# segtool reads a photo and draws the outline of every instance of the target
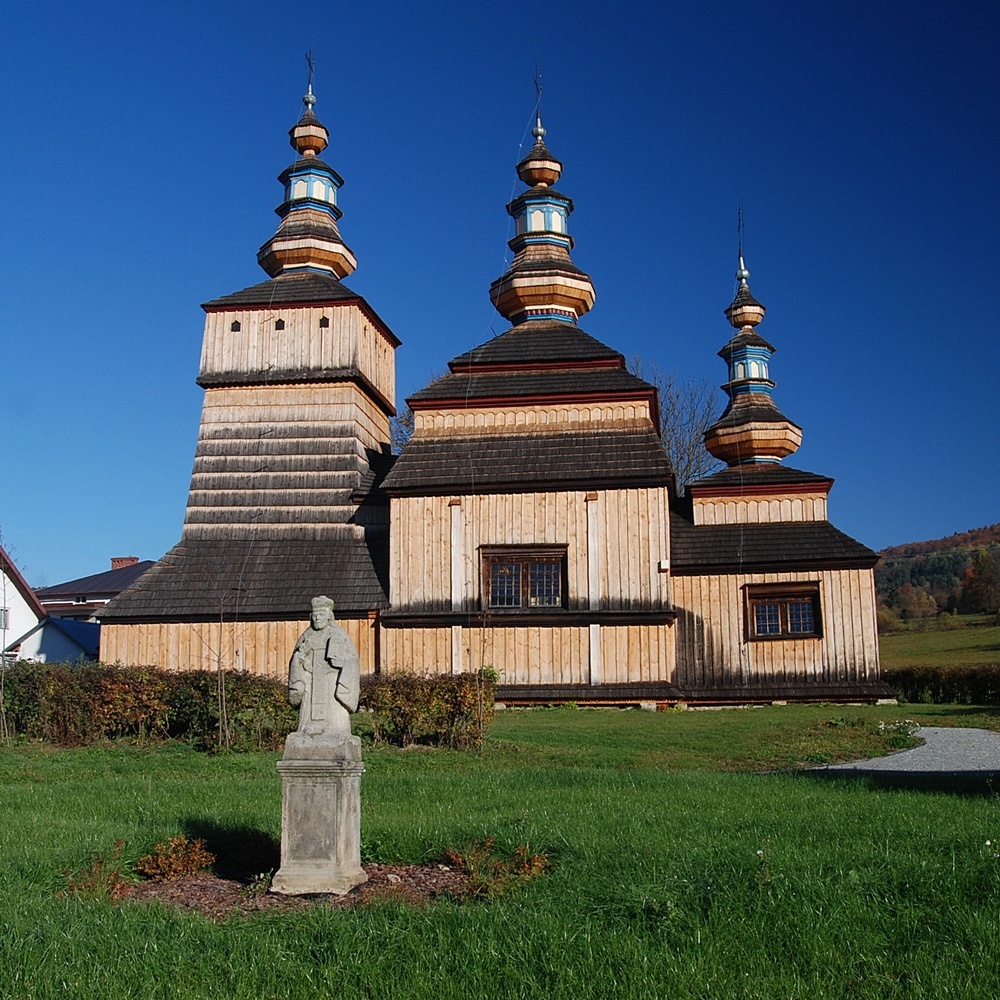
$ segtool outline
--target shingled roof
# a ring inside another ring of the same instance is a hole
[[[649,384],[624,370],[601,368],[593,369],[583,368],[560,371],[522,371],[494,372],[486,374],[453,373],[440,379],[408,398],[410,405],[433,401],[454,400],[468,401],[478,399],[540,399],[578,395],[590,398],[597,396],[612,399],[627,396],[638,399],[647,396],[654,391]]]
[[[671,518],[671,570],[678,575],[702,575],[713,572],[749,572],[811,570],[834,568],[873,567],[878,560],[877,553],[837,529],[827,521],[746,524],[696,525],[674,512]]]
[[[297,620],[307,618],[312,597],[323,593],[334,599],[339,615],[388,607],[388,532],[370,529],[365,535],[345,526],[344,530],[320,539],[296,538],[243,538],[182,540],[132,586],[98,613],[102,622],[115,623],[169,621],[237,620]]]
[[[411,439],[382,486],[389,495],[431,495],[463,490],[526,490],[551,488],[568,489],[616,488],[622,486],[661,486],[673,482],[669,461],[660,441],[653,431],[595,429],[554,432],[415,438]]]
[[[313,271],[299,271],[284,274],[225,296],[203,303],[202,308],[208,311],[226,309],[241,306],[264,305],[354,300],[365,302],[362,298],[332,275]]]
[[[140,577],[154,565],[153,560],[145,560],[84,577],[38,589],[34,591],[40,600],[54,601],[63,598],[71,600],[81,595],[110,595],[120,593]]]
[[[833,480],[829,477],[795,469],[772,462],[759,462],[730,467],[688,484],[687,490],[697,490],[702,487],[731,486],[750,486],[755,487],[771,485],[778,487],[800,484],[833,484]]]
[[[624,369],[625,363],[622,355],[571,323],[547,320],[530,320],[515,326],[483,344],[453,359],[449,366],[454,370],[477,366],[512,365],[545,365],[557,362],[617,362]]]

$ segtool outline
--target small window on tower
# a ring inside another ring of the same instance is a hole
[[[239,332],[241,329],[241,324],[238,320],[234,320],[231,324],[230,328],[232,332]]]
[[[329,328],[330,324],[329,316],[324,316],[320,318],[319,324],[320,328],[324,329]]]
[[[285,329],[285,321],[282,319],[278,319],[275,324],[275,329],[280,331]]]

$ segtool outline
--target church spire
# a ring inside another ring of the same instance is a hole
[[[544,141],[546,134],[539,106],[536,110],[536,123],[532,131],[535,141],[528,153],[517,165],[518,176],[529,189],[507,205],[507,211],[516,222],[516,233],[508,244],[514,252],[514,259],[508,271],[491,285],[490,297],[497,310],[514,325],[533,320],[556,320],[574,323],[594,305],[595,293],[591,279],[571,262],[570,251],[574,244],[568,232],[568,219],[573,210],[573,202],[550,186],[560,178],[564,166],[549,150]]]
[[[776,349],[756,332],[756,327],[763,319],[767,309],[751,295],[748,280],[750,275],[741,252],[736,276],[739,282],[734,300],[724,312],[737,333],[718,353],[728,365],[728,381],[722,386],[730,401],[723,415],[705,434],[705,444],[710,453],[731,466],[749,463],[776,463],[799,448],[802,437],[801,428],[789,421],[777,408],[771,398],[775,383],[769,379],[769,361]]]
[[[310,58],[309,84],[303,100],[303,114],[289,132],[291,145],[299,153],[299,159],[280,174],[278,179],[284,185],[285,201],[275,210],[282,220],[275,234],[258,250],[258,263],[272,277],[299,271],[311,271],[332,274],[339,279],[353,273],[357,260],[341,238],[337,223],[343,214],[337,205],[337,192],[344,182],[337,172],[318,157],[329,143],[329,132],[312,111],[316,101],[312,85],[312,63]]]

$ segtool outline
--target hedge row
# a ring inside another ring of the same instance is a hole
[[[296,711],[288,705],[285,686],[268,679],[231,671],[223,673],[227,732],[220,725],[219,674],[209,671],[169,672],[148,668],[127,668],[91,663],[76,665],[18,662],[5,670],[4,699],[8,728],[19,736],[69,746],[123,738],[149,740],[180,739],[204,749],[215,749],[221,745],[238,750],[281,748],[286,733],[296,726]]]
[[[906,666],[886,667],[882,668],[882,679],[895,690],[901,699],[911,703],[1000,705],[1000,664],[970,666]]]
[[[482,672],[428,677],[405,673],[369,675],[361,680],[361,706],[370,711],[374,740],[400,746],[420,743],[457,748],[469,748],[481,745],[486,727],[493,717],[495,688],[492,678]]]
[[[79,665],[20,662],[3,669],[3,706],[9,733],[68,747],[121,738],[145,740],[179,739],[210,751],[224,746],[234,750],[281,749],[286,735],[297,726],[297,710],[288,705],[286,684],[270,679],[232,671],[223,672],[226,726],[220,726],[220,675],[212,671],[169,672],[148,668],[128,668],[91,663]],[[402,673],[363,678],[360,709],[370,712],[375,741],[403,746],[417,742],[460,748],[479,746],[493,713],[494,691],[491,679],[475,674],[423,677]]]

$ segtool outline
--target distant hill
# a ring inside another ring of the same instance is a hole
[[[928,541],[907,543],[900,545],[888,547],[880,551],[880,555],[885,558],[914,556],[951,549],[967,549],[976,550],[983,546],[1000,545],[1000,523],[995,524],[955,534],[944,538]]]
[[[963,585],[970,573],[978,551],[985,547],[1000,556],[1000,523],[934,540],[908,543],[883,549],[880,553],[882,558],[875,571],[876,591],[879,603],[903,617],[927,617],[944,610],[953,610],[959,606]]]

